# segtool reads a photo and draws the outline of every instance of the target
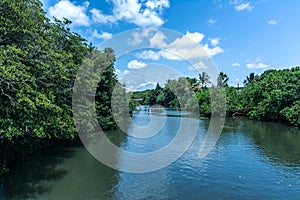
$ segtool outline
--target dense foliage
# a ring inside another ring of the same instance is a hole
[[[243,102],[242,104],[244,109],[248,114],[250,118],[263,120],[274,121],[284,121],[289,123],[293,125],[300,126],[300,111],[299,107],[300,103],[300,67],[296,67],[291,69],[277,70],[269,70],[258,76],[248,84],[242,91],[241,95]]]
[[[100,57],[113,57],[102,77],[98,87],[96,96],[98,117],[101,125],[106,129],[113,128],[114,124],[110,109],[110,98],[113,86],[117,83],[113,68],[114,56],[112,50],[108,49],[102,52],[93,48],[79,35],[70,31],[68,26],[71,22],[66,19],[62,21],[55,19],[53,23],[47,18],[39,0],[2,0],[0,3],[0,108],[0,152],[1,158],[0,163],[5,164],[5,157],[20,154],[25,155],[44,145],[48,144],[50,140],[65,139],[72,139],[77,136],[74,125],[71,106],[72,106],[72,90],[75,79],[82,61],[92,50],[97,51]]]
[[[229,76],[221,71],[218,77],[217,86],[213,86],[207,87],[210,83],[210,76],[204,72],[200,74],[198,80],[192,79],[187,77],[176,80],[168,80],[164,88],[158,86],[153,90],[148,90],[144,92],[134,93],[133,98],[137,94],[142,101],[139,103],[149,105],[160,104],[166,107],[173,108],[178,108],[195,111],[199,110],[201,115],[205,116],[209,116],[214,112],[222,110],[222,105],[225,105],[222,101],[222,92],[217,92],[218,87],[225,89],[226,97],[226,112],[227,116],[246,115],[253,119],[269,121],[279,121],[300,127],[300,68],[296,67],[291,69],[277,70],[269,70],[260,75],[250,74],[244,81],[245,87],[241,88],[237,88],[228,86]],[[211,102],[212,98],[218,101]]]

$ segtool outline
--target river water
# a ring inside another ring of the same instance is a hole
[[[300,195],[300,130],[295,128],[276,123],[251,121],[245,118],[228,118],[225,123],[223,131],[216,145],[206,158],[200,159],[198,155],[200,146],[209,124],[209,120],[185,117],[185,119],[196,121],[199,125],[198,133],[190,148],[177,160],[165,168],[153,172],[138,174],[126,173],[109,168],[99,162],[80,144],[46,149],[31,156],[23,162],[13,163],[9,174],[2,178],[0,190],[0,199],[8,199],[78,200],[115,199],[126,199],[130,200],[141,199],[263,199],[299,199]],[[175,136],[181,117],[177,117],[175,110],[172,115],[168,116],[164,128],[155,136],[148,139],[138,139],[126,135],[120,131],[116,131],[108,133],[110,140],[124,149],[136,152],[144,152],[153,151],[163,147]],[[134,114],[133,118],[136,123],[147,124],[149,119],[147,112],[141,111]],[[135,164],[142,168],[144,164],[138,162]],[[126,162],[125,158],[120,157],[121,162]]]

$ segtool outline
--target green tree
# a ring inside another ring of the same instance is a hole
[[[96,91],[95,102],[96,109],[97,115],[98,120],[103,130],[108,130],[116,128],[116,123],[113,116],[112,111],[111,104],[112,100],[112,96],[114,88],[118,88],[117,85],[118,82],[114,71],[115,71],[114,67],[115,57],[113,50],[109,48],[107,48],[102,51],[95,50],[94,59],[94,63],[95,67],[98,67],[103,70],[101,74],[99,83]],[[122,93],[122,90],[118,91]]]
[[[207,85],[211,83],[210,80],[210,76],[205,72],[201,72],[203,73],[199,74],[199,79],[200,85],[202,88],[203,89],[207,87]]]
[[[53,23],[46,17],[46,13],[43,11],[41,2],[37,0],[2,0],[0,3],[0,114],[0,139],[1,144],[0,148],[1,158],[11,157],[17,154],[25,155],[58,139],[72,139],[77,136],[73,120],[72,111],[72,97],[74,81],[83,59],[92,51],[92,47],[79,35],[70,31],[68,27],[71,21],[65,19],[61,21],[56,19]],[[110,62],[110,66],[101,78],[102,83],[97,91],[99,118],[99,122],[103,119],[100,117],[105,115],[104,125],[113,123],[110,113],[107,108],[112,86],[117,82],[116,78],[113,72],[113,63],[114,57],[113,53],[110,49],[106,49],[101,55],[103,59],[99,63],[106,61]]]
[[[186,79],[190,84],[190,85],[194,92],[200,91],[199,85],[199,81],[195,78],[192,78],[186,77]]]
[[[241,93],[243,101],[243,107],[247,112],[249,117],[255,119],[273,121],[285,121],[291,124],[297,125],[297,122],[299,118],[299,113],[295,109],[297,108],[298,102],[300,98],[300,67],[296,67],[291,69],[277,70],[268,70],[258,77],[244,88]]]
[[[228,83],[229,79],[228,75],[223,72],[220,72],[217,79],[217,86],[220,87],[224,87],[228,86]]]
[[[246,77],[246,78],[243,82],[244,85],[246,86],[251,83],[256,79],[258,78],[258,75],[255,75],[255,73],[250,73],[249,76]]]

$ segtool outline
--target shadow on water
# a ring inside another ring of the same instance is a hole
[[[24,161],[20,162],[15,162],[10,164],[10,172],[0,180],[0,199],[7,200],[32,199],[42,199],[46,200],[59,199],[69,200],[82,199],[109,199],[113,198],[119,179],[119,172],[102,164],[91,155],[83,146],[80,141],[75,144],[64,144],[42,150],[34,154]],[[118,146],[119,146],[126,141],[126,135],[120,131],[107,132],[108,137]]]
[[[67,171],[63,169],[58,169],[57,166],[66,159],[70,158],[74,156],[74,150],[70,149],[64,149],[62,152],[62,148],[50,149],[48,148],[36,153],[28,158],[27,160],[23,161],[14,162],[10,164],[10,173],[1,180],[1,188],[2,192],[1,199],[36,199],[40,195],[44,193],[50,193],[53,181],[57,181],[66,175]]]
[[[231,119],[226,120],[223,132],[226,133],[236,133],[240,132],[252,141],[262,153],[275,162],[288,166],[300,166],[300,130],[297,128],[278,123],[268,122],[253,121],[243,118]]]

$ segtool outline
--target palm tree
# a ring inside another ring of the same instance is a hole
[[[206,85],[211,83],[209,79],[210,79],[210,76],[205,72],[201,72],[203,73],[199,74],[199,81],[202,88],[202,89],[207,87],[208,86]]]
[[[227,74],[223,72],[220,72],[217,79],[217,86],[219,87],[223,87],[228,86],[228,84],[229,78]]]
[[[255,73],[250,73],[249,76],[247,76],[245,80],[243,82],[244,85],[246,86],[252,82],[259,77],[257,76],[259,75],[255,75]]]
[[[200,87],[199,89],[199,83],[197,79],[195,78],[186,77],[186,79],[189,83],[191,87],[194,92],[199,91]]]

